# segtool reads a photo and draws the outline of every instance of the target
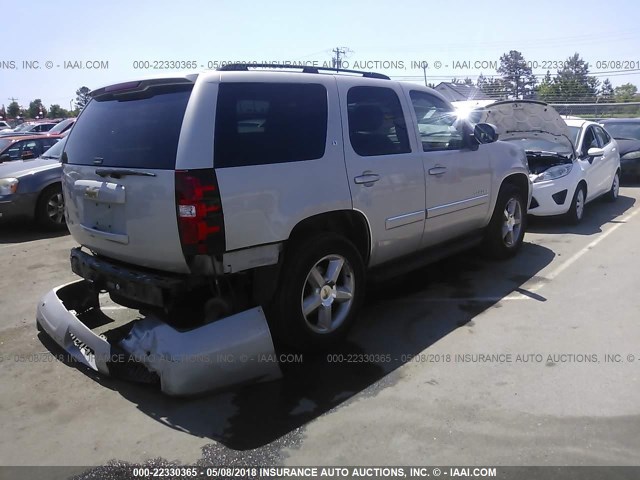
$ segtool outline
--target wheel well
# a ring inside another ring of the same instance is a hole
[[[588,188],[587,184],[585,180],[581,180],[578,184],[576,188],[577,189],[581,184],[584,188],[585,194],[585,199],[587,196],[588,192]]]
[[[290,235],[289,241],[294,241],[298,239],[322,232],[334,232],[340,234],[352,242],[361,255],[366,266],[368,261],[370,252],[370,234],[367,220],[360,212],[349,210],[343,210],[319,214],[305,219],[300,222],[295,226]]]
[[[505,178],[502,183],[501,188],[506,185],[510,185],[513,186],[526,195],[528,192],[528,184],[529,180],[526,175],[518,173],[517,174],[513,174]]]

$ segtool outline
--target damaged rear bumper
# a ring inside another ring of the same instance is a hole
[[[99,313],[102,325],[108,324],[108,317],[101,312],[96,295],[84,279],[51,289],[39,302],[36,319],[39,327],[61,347],[82,364],[105,375],[121,376],[129,367],[142,368],[152,375],[157,375],[163,392],[170,395],[189,395],[226,388],[231,386],[279,379],[281,375],[269,329],[262,309],[257,307],[190,330],[179,331],[157,318],[149,317],[134,320],[124,328],[120,327],[121,335],[97,334],[90,327],[92,323],[83,319]]]

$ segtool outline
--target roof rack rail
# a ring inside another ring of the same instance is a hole
[[[334,72],[339,73],[346,73],[359,74],[364,77],[371,78],[390,80],[389,76],[379,73],[355,70],[336,68],[309,66],[302,65],[284,64],[254,63],[233,63],[222,66],[217,69],[219,71],[247,71],[251,68],[266,68],[289,69],[302,69],[302,73],[320,73],[320,71]]]

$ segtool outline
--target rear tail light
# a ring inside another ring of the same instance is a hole
[[[177,218],[182,248],[186,256],[201,254],[216,254],[223,253],[225,249],[224,223],[221,200],[214,169],[176,171],[175,176]]]

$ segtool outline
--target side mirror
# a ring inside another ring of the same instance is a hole
[[[487,123],[477,123],[474,128],[474,137],[479,144],[483,144],[492,143],[498,140],[498,134],[494,125]]]
[[[5,154],[0,156],[0,163],[11,160],[11,158],[9,154]]]
[[[596,157],[603,156],[604,154],[604,149],[595,147],[591,147],[593,148],[589,148],[587,154],[590,157]]]

